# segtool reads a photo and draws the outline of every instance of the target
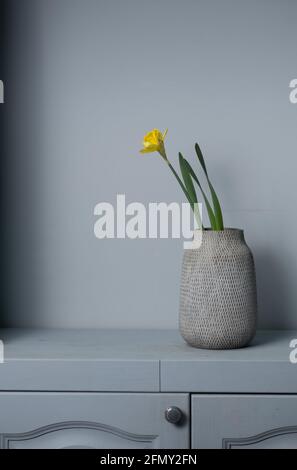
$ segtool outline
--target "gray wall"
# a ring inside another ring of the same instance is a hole
[[[155,155],[140,156],[138,152],[144,132],[154,127],[169,128],[167,150],[176,164],[179,149],[194,160],[193,144],[198,139],[207,157],[209,168],[222,200],[227,225],[242,227],[256,258],[259,292],[260,326],[276,328],[297,327],[297,263],[295,202],[296,192],[297,106],[289,103],[289,81],[296,76],[297,2],[290,0],[36,0],[9,0],[8,34],[6,40],[8,63],[6,122],[8,129],[5,147],[6,165],[6,208],[3,218],[10,236],[6,247],[6,308],[3,314],[3,324],[67,327],[177,327],[179,278],[183,243],[178,240],[96,240],[93,234],[93,207],[100,201],[115,201],[116,194],[125,193],[128,201],[183,201],[183,195],[162,161]]]

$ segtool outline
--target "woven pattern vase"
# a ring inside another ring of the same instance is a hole
[[[214,349],[230,349],[243,347],[250,342],[256,332],[257,301],[255,269],[252,253],[245,242],[243,230],[226,229],[222,231],[203,230],[201,246],[197,249],[186,249],[184,253],[181,282],[180,305],[179,325],[181,334],[187,343],[197,348]]]

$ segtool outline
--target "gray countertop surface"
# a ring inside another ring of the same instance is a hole
[[[245,348],[234,350],[206,350],[193,348],[187,345],[176,330],[143,330],[55,329],[0,329],[0,339],[4,342],[5,360],[53,360],[57,359],[86,360],[170,360],[179,361],[183,360],[200,361],[283,361],[287,362],[289,357],[291,340],[297,337],[297,330],[289,330],[271,331],[266,330],[258,331],[256,336],[251,345]]]
[[[176,330],[128,330],[0,329],[0,337],[4,345],[4,363],[0,365],[0,390],[97,391],[155,392],[160,391],[210,393],[297,393],[297,364],[292,364],[289,359],[291,341],[297,337],[297,331],[292,330],[274,331],[259,331],[250,346],[239,350],[211,351],[192,348],[185,343]]]

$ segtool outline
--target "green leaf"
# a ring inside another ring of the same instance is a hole
[[[200,163],[203,169],[206,176],[207,178],[208,176],[208,175],[207,171],[206,166],[202,152],[197,142],[195,145],[195,147],[196,153]]]
[[[214,211],[216,216],[217,224],[217,230],[224,230],[224,226],[222,212],[220,204],[218,198],[214,189],[211,183],[208,178],[208,181],[211,193],[213,203],[214,207]]]
[[[192,203],[193,204],[197,203],[197,197],[194,185],[187,166],[186,162],[181,153],[179,153],[179,162],[182,175],[185,185],[186,188]]]
[[[193,169],[189,163],[185,158],[184,161],[189,173],[197,184],[201,192],[204,199],[208,214],[211,226],[213,230],[217,230],[217,223],[215,215],[207,197]]]
[[[181,153],[179,153],[179,162],[182,175],[185,185],[191,201],[190,203],[196,220],[199,227],[203,227],[201,219],[199,210],[197,197],[194,185],[190,174],[186,165],[186,162]]]
[[[186,187],[183,183],[176,171],[169,161],[167,161],[169,167],[177,180],[183,191],[192,209],[197,222],[198,226],[203,228],[202,222],[200,216],[199,210],[195,210],[195,199],[193,203],[193,194],[190,195]],[[196,199],[196,203],[197,203],[197,199],[195,189],[193,184],[192,181],[191,181]],[[187,182],[188,182],[188,178],[186,177]],[[189,178],[191,179],[190,175]]]
[[[206,177],[209,187],[211,195],[214,208],[214,214],[215,214],[217,230],[223,230],[224,226],[222,212],[219,200],[213,186],[210,181],[206,167],[206,166],[203,155],[199,146],[197,142],[195,145],[195,150],[199,161],[202,167]]]

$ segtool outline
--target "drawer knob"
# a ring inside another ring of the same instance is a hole
[[[168,407],[165,412],[165,417],[168,422],[174,424],[178,424],[182,421],[183,417],[183,413],[180,408],[173,406],[169,407]]]

